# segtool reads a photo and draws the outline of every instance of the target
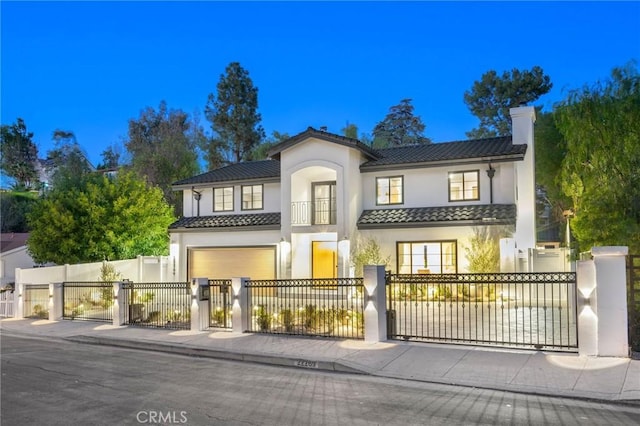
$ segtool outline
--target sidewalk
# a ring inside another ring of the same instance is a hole
[[[124,326],[118,327],[105,323],[82,321],[56,321],[8,318],[0,321],[0,329],[3,334],[29,335],[34,337],[66,339],[72,341],[199,356],[352,373],[534,394],[630,403],[640,405],[640,361],[623,358],[592,358],[569,354],[394,341],[370,344],[355,340],[339,340],[244,333],[240,334],[226,331],[177,331]]]

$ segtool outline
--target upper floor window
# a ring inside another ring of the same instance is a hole
[[[478,169],[473,171],[451,172],[449,174],[449,201],[462,201],[479,200],[479,173]]]
[[[229,187],[214,188],[214,211],[233,211],[233,186]]]
[[[403,176],[396,176],[394,177],[382,177],[376,178],[376,203],[379,205],[403,204]]]
[[[258,210],[263,208],[263,185],[249,185],[245,186],[242,186],[242,210]]]
[[[316,182],[312,183],[313,199],[312,222],[313,225],[331,225],[336,224],[337,215],[336,202],[336,182],[332,181],[333,182]]]

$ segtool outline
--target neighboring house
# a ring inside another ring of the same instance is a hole
[[[197,277],[220,278],[243,276],[255,279],[348,277],[351,273],[351,245],[363,239],[375,238],[384,257],[391,256],[390,270],[399,273],[447,273],[468,271],[465,250],[476,226],[512,225],[516,228],[509,246],[525,251],[536,246],[536,232],[533,130],[535,116],[534,107],[512,108],[513,136],[375,150],[359,141],[311,128],[273,147],[267,160],[234,164],[174,183],[173,189],[183,191],[184,216],[170,226],[171,250],[178,277],[188,279]]]
[[[26,243],[29,233],[2,233],[0,238],[0,288],[2,288],[7,284],[15,282],[15,268],[30,268],[34,267],[35,263],[27,251]]]

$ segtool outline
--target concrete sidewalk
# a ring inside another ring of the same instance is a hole
[[[393,341],[370,344],[355,340],[339,340],[244,333],[240,334],[226,331],[177,331],[126,326],[115,327],[110,324],[84,321],[55,321],[11,318],[0,321],[0,329],[3,334],[15,334],[46,338],[59,338],[79,342],[167,352],[197,356],[344,372],[525,393],[640,404],[640,361],[623,358],[591,358],[570,354]]]

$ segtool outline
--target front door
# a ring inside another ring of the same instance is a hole
[[[325,241],[312,241],[312,278],[337,278],[337,242]]]

